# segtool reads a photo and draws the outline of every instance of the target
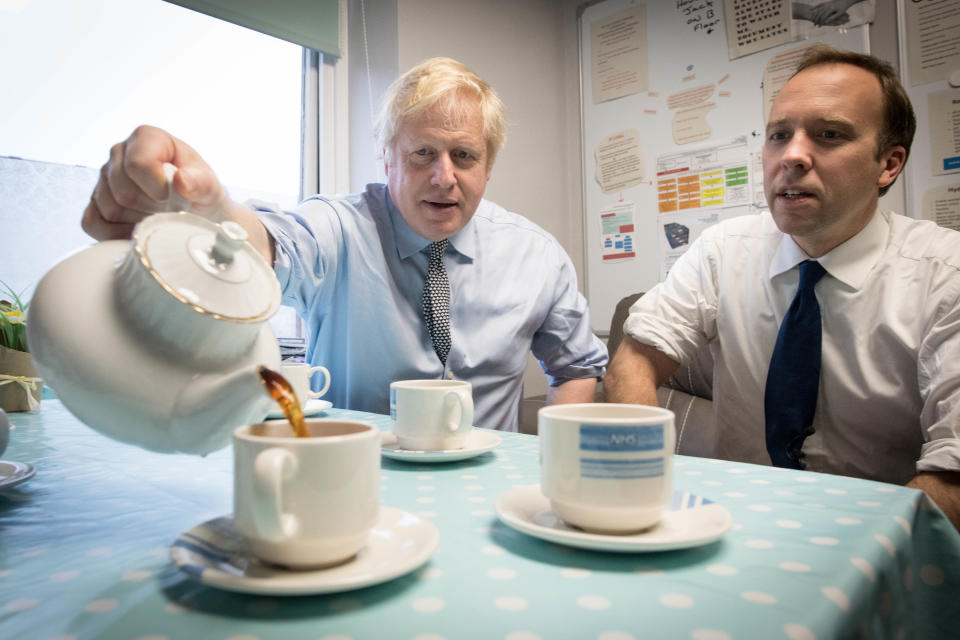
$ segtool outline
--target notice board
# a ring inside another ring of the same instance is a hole
[[[665,276],[673,262],[706,227],[726,218],[758,212],[765,207],[759,154],[763,139],[765,113],[776,89],[786,80],[799,53],[816,41],[840,48],[869,53],[869,25],[834,29],[730,59],[722,0],[632,2],[628,0],[607,0],[582,6],[579,14],[584,194],[585,286],[595,333],[606,336],[617,301],[631,293],[647,291]],[[759,38],[783,39],[774,29],[759,31]],[[775,3],[746,0],[731,4],[767,6]]]
[[[899,47],[901,54],[901,77],[914,108],[918,126],[904,176],[906,187],[906,212],[913,217],[933,220],[942,226],[960,230],[960,36],[960,3],[955,0],[898,0]]]

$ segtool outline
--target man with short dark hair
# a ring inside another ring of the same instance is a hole
[[[775,98],[768,120],[763,154],[764,184],[770,213],[733,219],[709,228],[673,267],[667,279],[634,304],[624,328],[627,335],[614,357],[604,384],[609,401],[656,403],[655,388],[705,346],[713,354],[716,457],[905,483],[926,491],[960,529],[960,233],[877,209],[878,198],[894,182],[905,164],[916,125],[911,105],[890,66],[873,57],[816,46]]]

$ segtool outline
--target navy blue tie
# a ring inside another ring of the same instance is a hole
[[[809,260],[799,264],[799,284],[797,292],[781,324],[766,380],[765,399],[766,447],[774,466],[799,469],[805,469],[802,451],[803,441],[815,431],[812,426],[817,402],[820,377],[821,349],[821,321],[820,310],[814,289],[816,284],[826,272],[819,262]]]

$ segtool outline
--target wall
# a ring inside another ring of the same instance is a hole
[[[366,182],[382,180],[382,167],[375,155],[371,134],[370,93],[376,108],[388,84],[403,70],[430,56],[443,55],[457,58],[479,73],[497,89],[508,108],[509,139],[497,162],[486,195],[490,199],[533,220],[557,237],[570,255],[577,270],[581,291],[585,287],[580,134],[580,94],[577,10],[584,0],[363,0],[348,0],[350,18],[348,44],[350,75],[351,127],[351,190],[361,189]],[[877,0],[876,21],[871,27],[871,52],[898,65],[895,0]],[[525,381],[525,397],[545,393],[545,379],[532,359]],[[881,207],[905,211],[902,179],[881,201]],[[361,5],[366,17],[366,44],[363,37]],[[371,71],[369,86],[366,71],[368,58]]]
[[[399,75],[398,59],[397,0],[348,0],[348,32],[347,36],[350,125],[350,192],[360,192],[367,183],[384,181],[382,163],[378,158],[373,138],[373,124],[380,105],[380,101],[389,86]]]
[[[702,158],[712,157],[707,150],[740,137],[745,146],[713,158],[720,163],[747,162],[747,150],[756,159],[763,142],[764,114],[762,79],[765,67],[775,55],[812,43],[794,41],[733,60],[729,60],[725,29],[695,31],[680,4],[647,2],[645,6],[646,46],[649,53],[649,89],[596,104],[592,100],[590,26],[618,13],[634,3],[629,0],[603,0],[586,9],[583,16],[581,69],[584,81],[583,160],[588,169],[584,182],[585,206],[586,279],[584,287],[588,294],[593,330],[603,335],[609,328],[617,303],[627,295],[650,290],[660,279],[663,272],[689,244],[669,247],[665,225],[687,225],[691,241],[709,224],[736,216],[760,212],[762,204],[762,172],[752,172],[750,189],[736,205],[723,207],[658,214],[658,159],[671,154],[701,154]],[[637,129],[643,181],[605,193],[594,175],[596,147],[609,135],[629,129]],[[871,51],[888,60],[897,61],[896,17],[892,0],[881,1],[872,26],[825,30],[815,39],[843,49]],[[678,144],[672,127],[677,113],[668,106],[670,99],[696,87],[717,91],[709,98],[710,110],[703,120],[709,131],[707,140]],[[629,259],[607,260],[611,250],[604,248],[599,213],[621,202],[634,205],[632,245],[636,255]],[[880,206],[903,212],[903,177],[883,200]],[[755,207],[751,197],[760,190],[759,206]]]

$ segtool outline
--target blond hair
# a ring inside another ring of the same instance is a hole
[[[447,120],[453,123],[462,122],[473,105],[479,105],[483,126],[483,136],[487,144],[488,165],[492,165],[497,154],[506,141],[506,130],[503,103],[490,85],[476,74],[462,64],[450,58],[438,57],[423,61],[398,78],[389,89],[374,128],[374,134],[380,149],[387,150],[392,146],[403,123],[434,107],[439,107]],[[472,103],[462,99],[473,99]]]

